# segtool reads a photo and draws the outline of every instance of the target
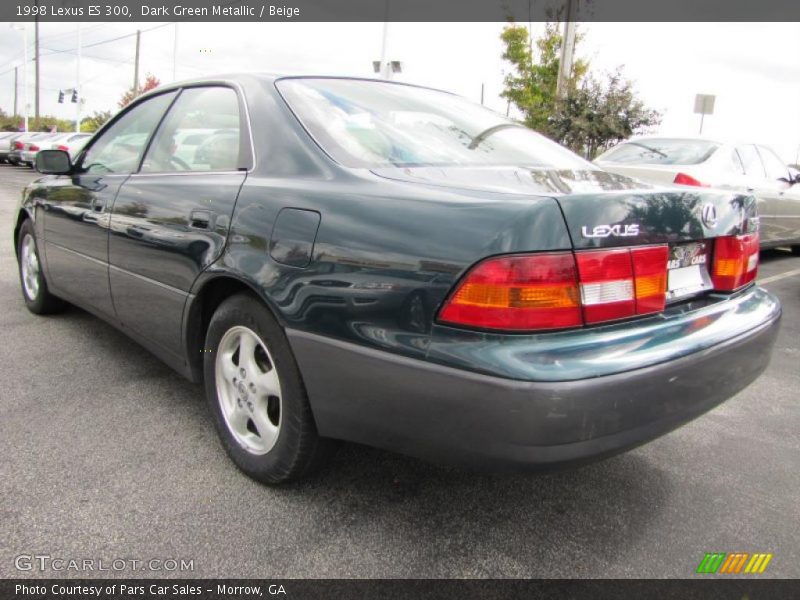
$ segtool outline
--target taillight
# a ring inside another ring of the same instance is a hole
[[[31,144],[29,147],[29,151],[36,152],[37,152],[40,150],[39,146],[35,145],[36,144]]]
[[[56,148],[59,150],[67,152],[69,149],[69,147],[65,145],[58,145]]]
[[[656,246],[632,249],[631,253],[634,272],[634,284],[636,300],[636,314],[644,314],[663,311],[666,305],[667,273],[666,267],[668,260],[669,251],[667,246]]]
[[[480,263],[471,270],[442,308],[439,317],[442,322],[487,329],[516,330],[556,329],[583,325],[574,258],[572,252],[543,254],[506,256],[488,259]]]
[[[759,233],[753,233],[744,235],[721,237],[716,239],[714,247],[714,255],[712,277],[715,289],[723,291],[733,291],[756,279],[759,255]]]
[[[22,142],[16,141],[18,142],[14,142],[14,146],[16,150],[22,150],[23,148],[23,142]]]
[[[585,322],[592,323],[629,317],[635,314],[634,283],[630,251],[626,249],[615,250],[580,252],[576,254]]]
[[[443,307],[438,319],[445,323],[487,329],[519,331],[559,329],[621,319],[663,310],[666,300],[668,248],[664,245],[635,248],[506,256],[487,259],[470,270]]]
[[[683,173],[678,173],[674,179],[674,183],[676,184],[694,186],[705,187],[709,187],[709,185],[701,182],[693,177],[687,174]]]
[[[648,247],[579,252],[575,255],[577,260],[585,322],[594,323],[663,311],[666,301],[668,246],[650,246]]]

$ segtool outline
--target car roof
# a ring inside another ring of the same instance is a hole
[[[666,134],[662,135],[648,134],[649,135],[633,136],[620,143],[641,141],[642,142],[649,140],[661,140],[665,139],[689,142],[703,142],[719,144],[727,143],[719,140],[706,137],[696,136],[674,135],[670,135]]]
[[[372,82],[431,90],[454,95],[446,90],[404,82],[375,78],[340,75],[330,75],[298,74],[266,72],[248,72],[238,73],[234,72],[176,81],[154,88],[139,98],[143,98],[167,91],[181,88],[206,84],[225,84],[238,86],[255,79],[265,82],[275,82],[280,80],[299,79],[324,79]]]
[[[662,135],[648,134],[649,135],[634,136],[621,142],[618,145],[629,142],[644,142],[648,140],[657,140],[666,139],[690,142],[704,142],[718,144],[722,146],[731,146],[754,145],[771,148],[769,144],[751,140],[736,138],[726,139],[712,138],[701,136],[670,135],[666,134]]]

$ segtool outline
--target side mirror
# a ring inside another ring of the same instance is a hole
[[[36,155],[36,162],[35,167],[37,171],[43,174],[54,174],[59,175],[64,174],[68,174],[72,172],[72,165],[70,157],[68,153],[62,150],[41,150]]]

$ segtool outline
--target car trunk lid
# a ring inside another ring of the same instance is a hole
[[[587,194],[567,195],[557,198],[575,250],[583,250],[668,244],[666,302],[676,302],[714,289],[712,266],[716,239],[745,235],[757,229],[756,205],[753,197],[712,190],[666,188],[632,192],[622,191]]]
[[[709,189],[685,188],[674,188],[564,195],[556,198],[560,206],[575,249],[582,249],[696,241],[730,235],[739,235],[752,231],[757,223],[755,199],[751,196]]]

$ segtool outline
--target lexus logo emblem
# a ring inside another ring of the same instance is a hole
[[[702,212],[702,220],[705,225],[709,228],[713,228],[717,225],[718,221],[717,217],[717,213],[715,205],[711,203],[708,203],[704,205]]]

